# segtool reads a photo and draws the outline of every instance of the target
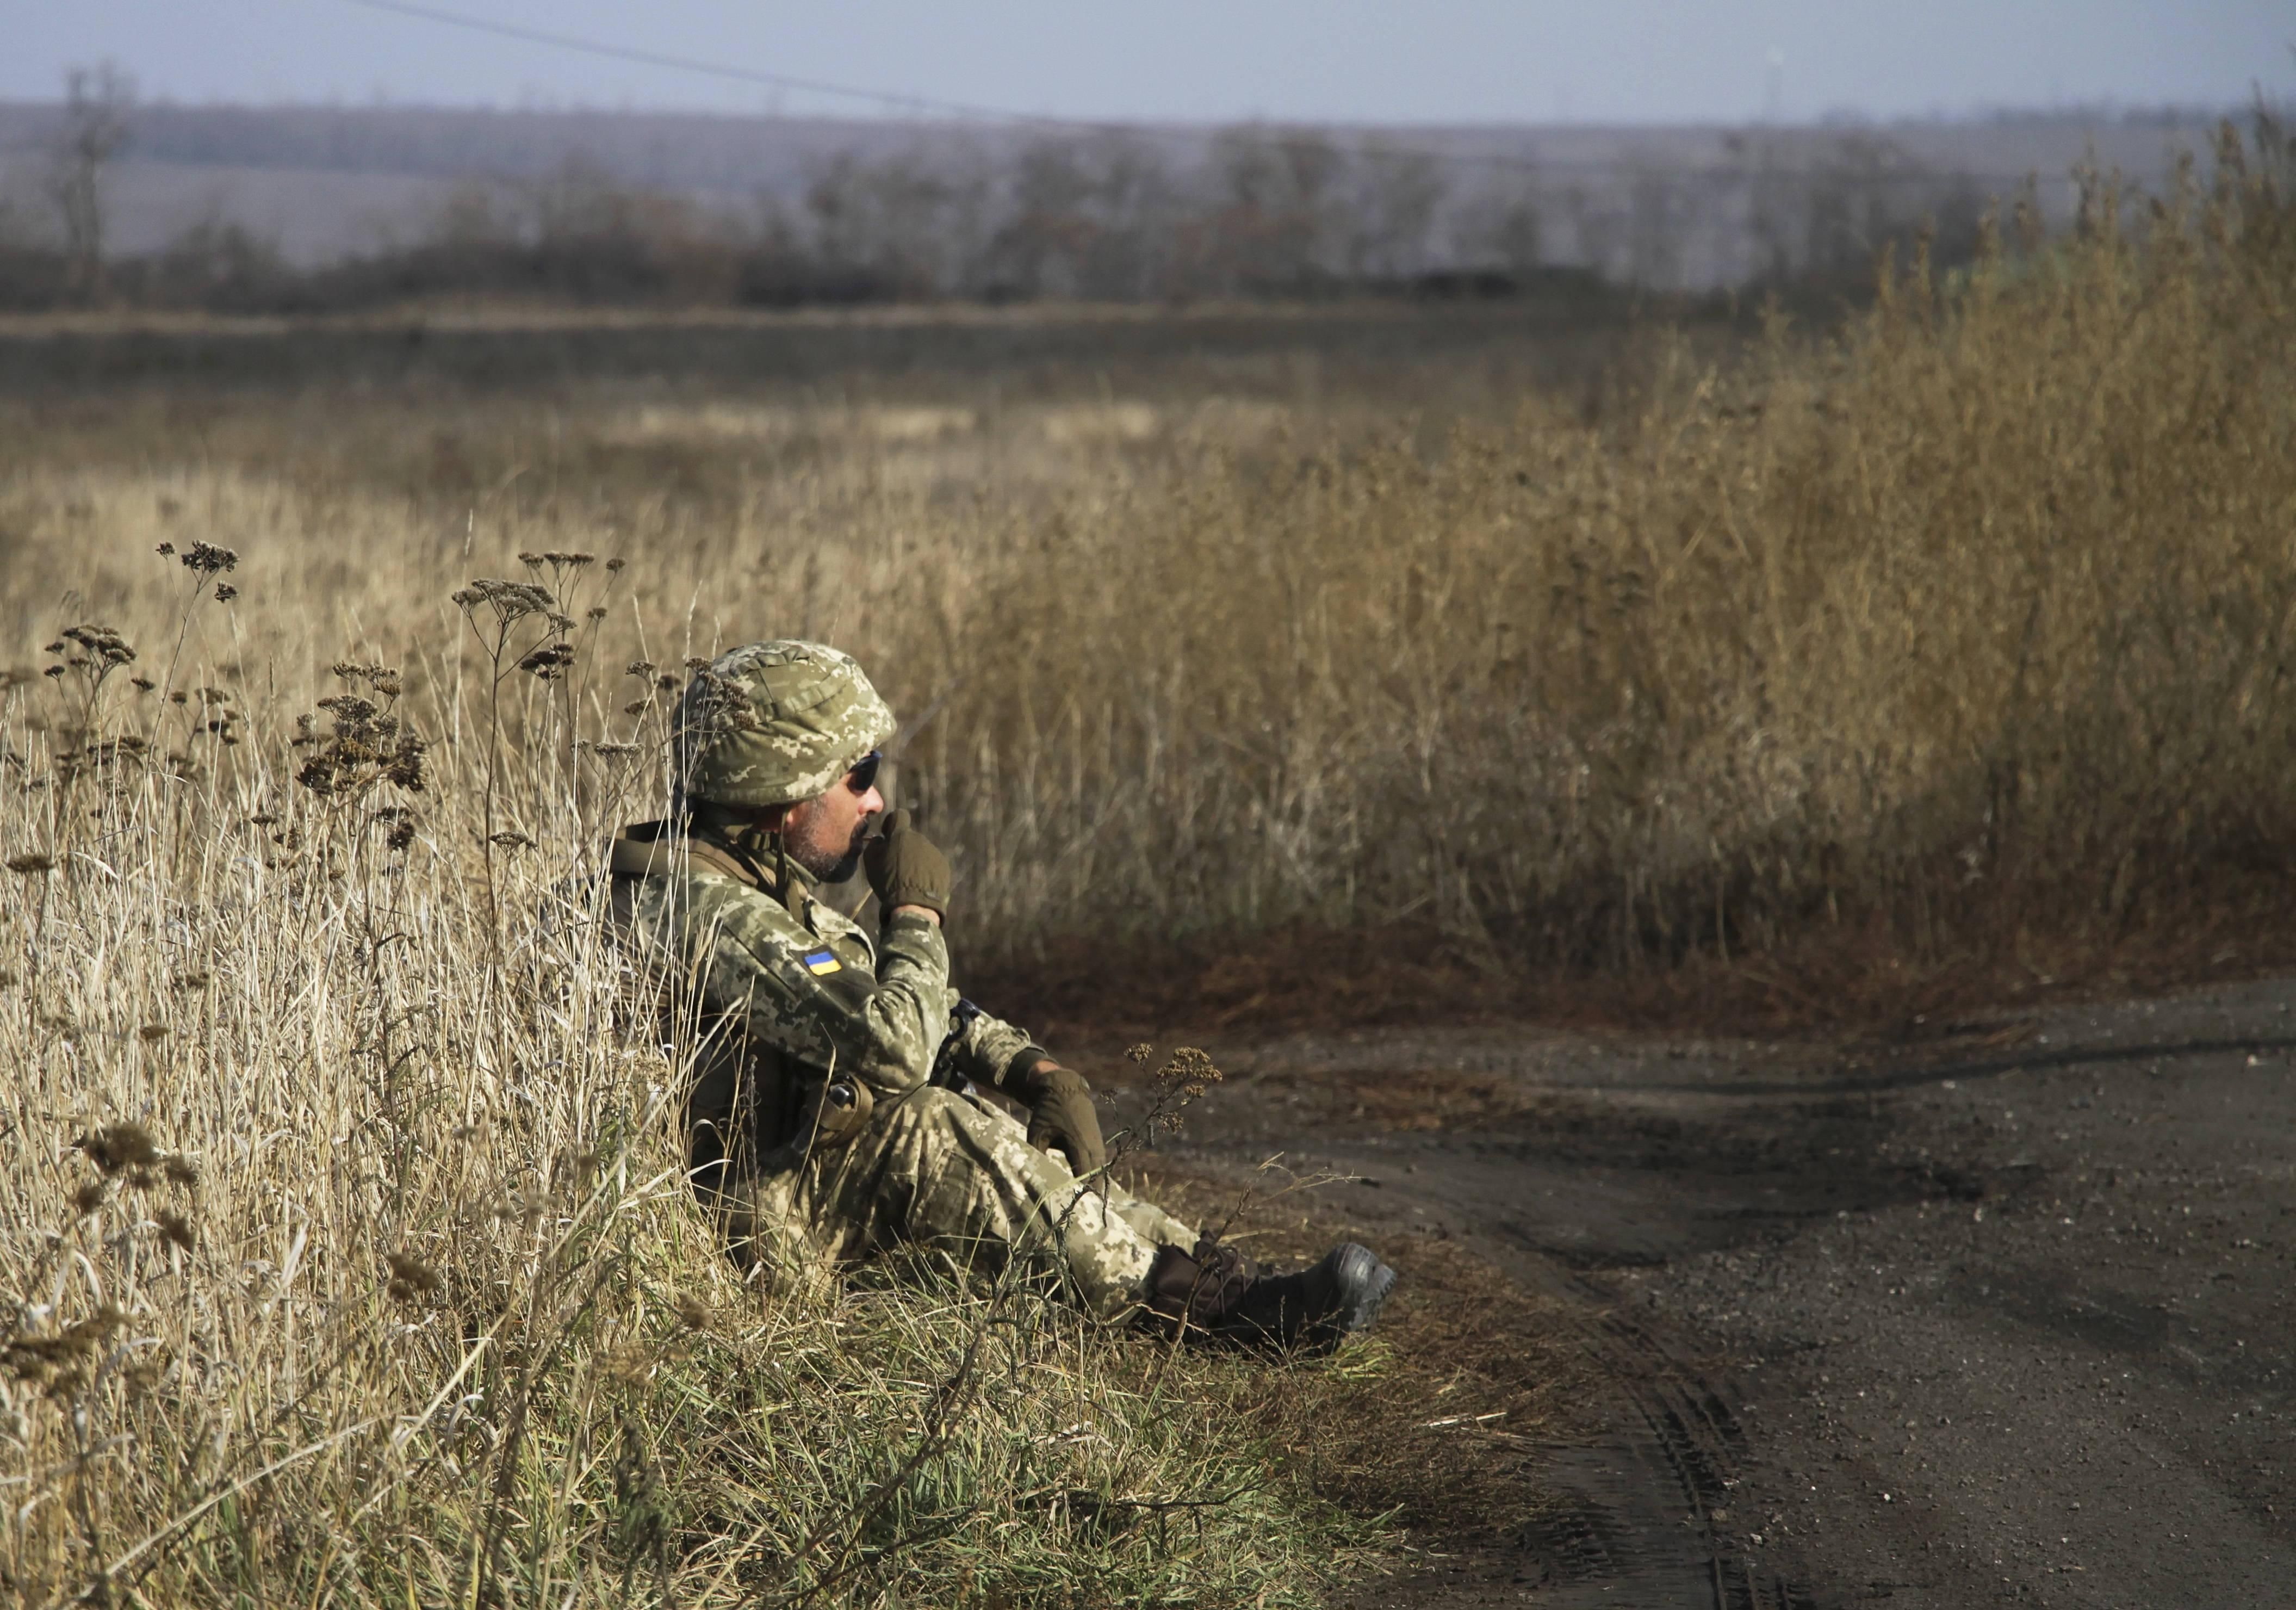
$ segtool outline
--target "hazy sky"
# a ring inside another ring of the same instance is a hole
[[[428,0],[438,8],[760,70],[1037,112],[1093,119],[1275,119],[1387,122],[1748,120],[1775,108],[1791,120],[1849,108],[1876,116],[2105,100],[2227,106],[2247,101],[2254,85],[2284,98],[2296,92],[2296,0],[1165,0],[1119,6],[1069,0]],[[866,104],[744,86],[456,29],[338,0],[12,0],[0,53],[0,97],[53,99],[67,65],[116,59],[150,94],[180,99],[399,101],[868,112]]]

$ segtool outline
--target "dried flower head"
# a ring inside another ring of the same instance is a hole
[[[122,1379],[133,1396],[148,1397],[156,1392],[164,1380],[172,1361],[170,1351],[162,1346],[143,1353],[121,1370]]]
[[[26,851],[9,858],[4,864],[9,871],[26,876],[38,875],[53,871],[58,864],[53,855],[44,851]]]
[[[235,569],[239,556],[234,550],[204,542],[194,542],[179,554],[180,562],[185,568],[204,575],[230,571]]]
[[[196,570],[204,577],[212,577],[222,570],[239,570],[239,554],[210,542],[193,542],[181,555],[184,570]]]
[[[609,558],[605,563],[604,567],[609,573],[618,572],[626,567],[627,561],[623,558],[618,556]]]
[[[644,660],[637,660],[629,663],[626,669],[626,675],[632,678],[643,678],[653,676],[658,669],[653,662]]]
[[[162,1242],[188,1253],[195,1249],[197,1238],[196,1226],[189,1218],[171,1209],[162,1209],[156,1216],[156,1221]]]
[[[228,604],[237,598],[238,591],[235,586],[226,583],[220,583],[216,586],[213,596],[217,602]]]
[[[372,691],[387,699],[396,699],[402,691],[402,676],[398,669],[380,664],[369,664],[340,661],[331,667],[332,676],[349,682],[366,684]]]
[[[44,653],[67,655],[67,664],[76,667],[93,667],[100,670],[134,661],[137,653],[116,629],[95,623],[82,623],[64,629],[58,640],[45,646]]]
[[[331,694],[316,702],[332,718],[330,733],[323,738],[316,731],[316,718],[299,717],[294,745],[313,750],[296,772],[298,783],[320,797],[356,796],[380,784],[388,784],[414,793],[424,790],[428,743],[410,732],[390,707],[399,690],[398,674],[390,668],[342,663],[333,669],[348,681],[365,681],[383,702],[354,692]]]
[[[385,1256],[390,1274],[386,1285],[386,1294],[395,1301],[410,1304],[434,1296],[440,1288],[440,1278],[436,1271],[414,1255],[404,1252],[393,1252]]]
[[[698,1332],[707,1332],[713,1328],[717,1318],[716,1311],[706,1301],[692,1294],[679,1293],[674,1298],[672,1306],[681,1323],[690,1329]]]
[[[1138,1042],[1128,1047],[1124,1054],[1128,1059],[1137,1064],[1144,1064],[1153,1056],[1154,1047],[1151,1043]]]
[[[570,645],[554,641],[529,653],[520,661],[520,668],[546,681],[561,678],[575,661],[576,653]]]
[[[107,1303],[94,1314],[50,1335],[17,1335],[0,1346],[0,1358],[19,1379],[46,1382],[60,1371],[69,1371],[90,1359],[126,1319],[119,1308]]]
[[[76,1138],[72,1146],[85,1153],[102,1173],[110,1177],[127,1171],[153,1169],[164,1154],[148,1130],[134,1121],[124,1121],[99,1127]]]
[[[482,608],[491,611],[501,628],[536,613],[554,613],[556,600],[547,589],[533,583],[496,579],[477,579],[450,596],[453,602],[467,614],[474,614]]]
[[[81,1218],[91,1216],[101,1209],[109,1199],[110,1188],[108,1180],[98,1179],[82,1182],[72,1193],[71,1201],[76,1216]]]
[[[180,1154],[172,1154],[162,1159],[160,1166],[161,1174],[170,1185],[187,1190],[195,1188],[200,1179],[200,1171],[195,1161]]]
[[[211,982],[211,976],[206,970],[187,970],[177,974],[172,982],[176,989],[185,990],[194,990],[205,989]]]
[[[137,1031],[138,1038],[146,1044],[155,1043],[167,1036],[169,1031],[167,1024],[157,1023],[148,1023],[140,1026]]]
[[[524,834],[512,830],[504,829],[489,835],[488,842],[503,848],[515,850],[531,846],[536,842]]]
[[[1157,1074],[1158,1082],[1167,1090],[1190,1099],[1199,1097],[1211,1085],[1221,1081],[1223,1075],[1208,1054],[1201,1048],[1184,1047],[1177,1049]]]

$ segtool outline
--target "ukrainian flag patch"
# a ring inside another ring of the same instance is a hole
[[[824,976],[843,971],[842,965],[832,950],[824,949],[805,955],[802,960],[808,972],[817,976]]]

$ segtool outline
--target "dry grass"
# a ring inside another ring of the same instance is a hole
[[[664,697],[687,656],[779,632],[827,636],[858,651],[908,719],[895,785],[958,854],[970,963],[1120,982],[1119,961],[1251,953],[1275,935],[1343,936],[1477,980],[1652,977],[1704,957],[1822,1004],[1849,967],[1997,957],[2038,971],[2136,939],[2245,927],[2240,945],[2284,946],[2296,746],[2285,684],[2296,607],[2296,310],[2284,165],[2141,225],[1994,255],[1950,285],[1916,270],[1836,342],[1775,339],[1725,371],[1677,352],[1595,415],[1531,398],[1507,421],[1395,419],[1375,392],[1058,403],[798,395],[137,392],[10,408],[0,433],[0,634],[24,670],[6,702],[0,1056],[15,1072],[0,1214],[0,1279],[20,1305],[9,1341],[0,1569],[15,1595],[357,1603],[882,1597],[912,1589],[1079,1600],[1313,1591],[1287,1562],[1332,1540],[1321,1513],[1204,1418],[1217,1379],[1144,1373],[1032,1301],[905,1286],[766,1301],[714,1258],[675,1179],[660,1055],[614,1032],[615,982],[589,928],[536,917],[616,822],[655,809]],[[488,576],[545,587],[561,627],[450,596]],[[202,541],[236,552],[230,571],[184,569]],[[121,632],[138,656],[100,678],[104,637]],[[1230,1493],[1204,1510],[1140,1504]]]
[[[2133,247],[2107,221],[2061,251],[1989,261],[1950,288],[1917,271],[1840,343],[1816,354],[1781,337],[1745,373],[1663,375],[1636,418],[1594,431],[1531,410],[1509,430],[1464,429],[1435,463],[1408,445],[1217,456],[1176,488],[1125,489],[1013,536],[1021,562],[984,610],[1007,631],[966,643],[962,687],[921,744],[923,792],[968,846],[1013,936],[1248,932],[1299,921],[1339,931],[1421,919],[1462,957],[1628,973],[1693,957],[1764,958],[1819,932],[1836,948],[1880,932],[1898,956],[2028,952],[2045,969],[2055,944],[2185,922],[2206,899],[2257,893],[2296,839],[2285,673],[2296,601],[2296,361],[2283,202],[2252,196],[2257,220],[2162,218]]]
[[[1506,1546],[1545,1502],[1537,1479],[1542,1453],[1586,1433],[1590,1365],[1584,1350],[1586,1315],[1568,1312],[1562,1300],[1527,1289],[1440,1230],[1396,1239],[1345,1221],[1316,1196],[1314,1179],[1290,1176],[1278,1165],[1262,1171],[1243,1188],[1154,1160],[1143,1171],[1151,1198],[1224,1232],[1269,1265],[1308,1263],[1341,1238],[1378,1244],[1403,1277],[1374,1332],[1333,1362],[1201,1378],[1197,1390],[1218,1393],[1267,1433],[1271,1451],[1351,1513],[1386,1515],[1438,1548]]]
[[[969,1286],[920,1264],[832,1289],[765,1290],[742,1283],[691,1206],[672,1130],[680,1063],[618,1013],[628,991],[570,855],[622,809],[634,756],[574,745],[564,717],[588,665],[579,631],[601,566],[540,562],[534,580],[465,590],[471,641],[463,692],[426,743],[405,725],[402,671],[369,661],[333,665],[307,722],[288,722],[259,678],[210,669],[254,566],[193,542],[144,562],[177,597],[180,627],[144,644],[75,626],[47,656],[60,674],[12,690],[7,730],[0,1056],[13,1072],[0,1179],[0,1273],[12,1308],[0,1335],[0,1583],[18,1603],[448,1605],[1307,1602],[1378,1532],[1338,1518],[1265,1460],[1265,1426],[1213,1412],[1238,1364],[1165,1366],[1155,1343],[1103,1335],[1027,1285]],[[566,615],[521,613],[546,583]]]

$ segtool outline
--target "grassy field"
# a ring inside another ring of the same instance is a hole
[[[16,1072],[0,1192],[0,1270],[18,1308],[6,1340],[0,1578],[25,1602],[484,1603],[1303,1602],[1389,1536],[1360,1517],[1400,1498],[1390,1482],[1322,1478],[1311,1428],[1339,1401],[1408,1409],[1426,1383],[1390,1349],[1266,1376],[1081,1331],[1038,1293],[909,1270],[839,1291],[758,1292],[716,1256],[682,1193],[668,1122],[676,1064],[615,1020],[619,981],[580,897],[613,825],[658,811],[663,715],[689,659],[769,634],[823,636],[859,653],[906,720],[890,785],[958,859],[960,965],[1078,1019],[1249,1020],[1309,995],[1366,1015],[1659,999],[1685,979],[1800,1020],[1975,976],[2000,989],[2171,956],[2247,965],[2287,953],[2296,735],[2285,690],[2296,606],[2296,251],[2284,168],[2267,165],[2175,212],[2000,250],[1948,284],[1914,264],[1835,340],[1779,328],[1740,352],[1656,332],[1532,383],[1531,335],[1479,366],[1383,337],[1381,362],[1324,363],[1316,334],[1128,369],[1073,333],[1020,384],[987,357],[799,381],[535,375],[528,385],[296,374],[293,383],[29,385],[0,402],[0,634],[9,673],[0,812],[0,1055]]]

